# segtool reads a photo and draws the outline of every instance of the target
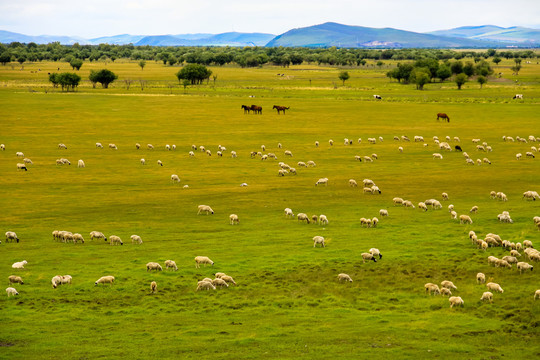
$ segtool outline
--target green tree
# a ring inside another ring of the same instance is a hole
[[[463,72],[463,63],[460,61],[456,61],[451,64],[451,68],[452,74],[459,74]]]
[[[5,66],[7,63],[11,62],[11,55],[6,52],[0,54],[0,63]]]
[[[463,68],[462,71],[469,77],[473,76],[475,72],[475,68],[473,63],[469,62],[467,62]]]
[[[495,63],[497,65],[503,60],[499,57],[495,57],[492,59],[493,63]]]
[[[70,64],[74,70],[80,70],[83,64],[83,61],[79,59],[73,58],[70,62]]]
[[[176,75],[179,81],[184,80],[189,80],[192,85],[201,84],[205,80],[210,78],[212,71],[207,68],[203,65],[197,64],[188,64],[178,71]]]
[[[22,67],[24,63],[24,62],[28,61],[27,60],[26,54],[25,56],[24,54],[19,56],[18,56],[17,60],[21,65]]]
[[[451,77],[452,73],[452,72],[449,66],[444,64],[442,65],[441,65],[437,71],[436,77],[438,78],[443,82],[447,79]]]
[[[52,83],[54,88],[58,87],[58,86],[60,82],[59,78],[59,74],[57,73],[50,73],[49,76],[49,82],[51,82]]]
[[[415,68],[411,74],[409,81],[415,83],[418,90],[423,90],[424,84],[429,83],[431,78],[429,69],[427,68]]]
[[[140,60],[138,64],[141,68],[141,70],[143,70],[146,64],[146,62],[143,58],[142,60]]]
[[[73,90],[78,86],[81,79],[81,77],[75,73],[71,73],[65,72],[66,73],[62,73],[58,74],[58,81],[62,88],[62,92],[66,89],[68,92],[70,89]]]
[[[375,64],[380,68],[384,65],[384,62],[383,61],[379,61]]]
[[[115,81],[118,77],[118,76],[111,71],[106,69],[101,69],[103,70],[96,71],[92,70],[89,77],[90,81],[94,84],[94,88],[96,83],[101,83],[103,88],[108,88],[109,84]]]
[[[481,89],[482,88],[484,84],[488,81],[486,77],[482,76],[478,76],[477,81],[480,85]]]
[[[461,73],[457,75],[456,74],[455,81],[457,86],[459,91],[464,83],[465,84],[468,80],[467,74]]]
[[[521,65],[517,64],[516,65],[511,67],[510,69],[512,70],[515,75],[519,75],[518,74],[521,69]]]
[[[347,71],[344,71],[340,72],[338,77],[341,81],[342,80],[344,86],[346,79],[347,81],[350,77],[349,73]]]

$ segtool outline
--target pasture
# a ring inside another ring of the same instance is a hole
[[[540,191],[540,153],[533,159],[524,155],[540,142],[503,142],[502,136],[539,137],[540,64],[524,65],[519,76],[510,76],[509,60],[493,68],[506,74],[481,88],[472,80],[459,91],[453,82],[427,84],[424,91],[388,80],[385,69],[372,66],[348,70],[352,78],[341,87],[337,68],[310,65],[245,69],[233,67],[211,68],[218,78],[203,86],[183,88],[173,76],[179,69],[150,62],[142,72],[135,62],[118,61],[105,65],[120,77],[109,89],[94,88],[84,81],[76,92],[62,92],[47,83],[47,73],[59,67],[68,72],[66,63],[42,63],[0,67],[0,141],[7,149],[0,152],[1,230],[16,232],[21,243],[0,243],[0,277],[7,288],[9,275],[20,275],[24,280],[15,297],[0,296],[0,359],[44,358],[111,359],[140,358],[284,359],[373,358],[468,358],[517,359],[539,357],[540,301],[532,298],[540,286],[539,263],[528,272],[489,266],[486,257],[509,255],[501,246],[479,251],[467,237],[471,229],[481,238],[491,232],[515,243],[528,239],[539,249],[540,235],[531,218],[540,215],[540,202],[521,199],[526,190]],[[423,284],[452,280],[465,306],[451,308],[447,297],[426,295]],[[440,150],[432,138],[460,137],[460,145],[474,160],[488,157],[492,164],[467,165],[461,152]],[[198,281],[222,271],[233,277],[238,285],[212,291],[195,291]],[[444,208],[427,212],[393,205],[394,196],[410,200],[415,204],[432,198],[440,200]],[[493,304],[479,301],[486,287],[475,282],[478,271],[504,288],[504,294],[495,293]],[[329,225],[308,224],[285,218],[284,209],[329,217]],[[53,242],[53,230],[65,230],[84,235],[85,244]],[[90,240],[89,233],[95,230],[121,237],[125,245],[115,247],[101,240]],[[145,263],[175,260],[179,271],[146,272]],[[472,215],[473,225],[461,225],[450,218],[447,206],[453,204],[458,214]],[[383,192],[377,196],[362,193],[362,179],[372,179]],[[362,262],[361,253],[377,247],[383,255],[379,262]],[[74,283],[51,288],[52,276],[71,274]],[[26,171],[17,170],[17,150],[33,161]],[[278,176],[279,160],[297,169],[297,175]],[[215,266],[195,267],[194,256],[210,256]],[[263,106],[262,115],[243,114],[243,104]],[[79,73],[87,80],[89,70],[105,67],[100,63],[85,63]],[[94,282],[103,275],[115,275],[115,284],[95,286]],[[376,228],[361,227],[360,217],[380,219]],[[494,148],[490,153],[476,151],[475,137]],[[508,203],[490,199],[490,191],[503,191],[508,197]],[[215,215],[196,215],[199,204],[211,205]],[[514,224],[499,223],[497,214],[509,210]],[[249,156],[251,151],[276,154],[277,160]],[[325,236],[327,247],[313,247],[313,236]],[[190,158],[191,144],[211,150],[212,157],[198,150]],[[355,155],[379,157],[371,163],[355,161]],[[338,283],[337,274],[348,273],[353,283]],[[291,107],[284,116],[271,109],[275,105]],[[451,122],[436,121],[438,112],[448,113]],[[239,214],[240,224],[229,225],[229,214]],[[11,263],[28,260],[24,269],[11,269]],[[144,244],[131,244],[131,234],[141,235]],[[297,162],[314,160],[316,167],[298,167]],[[314,186],[318,178],[329,178],[328,186]],[[69,158],[71,165],[55,165],[58,158]],[[412,141],[415,135],[423,136],[428,146]],[[150,294],[150,282],[157,281],[158,292]],[[222,157],[217,157],[218,144],[226,147]],[[171,183],[171,174],[178,174],[181,183]],[[379,209],[388,209],[389,216],[381,219]],[[412,142],[392,140],[406,134]],[[524,100],[511,100],[515,93],[524,94]],[[356,179],[360,187],[349,187],[349,179]],[[468,214],[473,205],[479,206],[478,214]],[[83,159],[87,167],[77,168],[77,159]],[[176,151],[165,150],[165,144],[176,145]],[[435,152],[443,154],[443,160],[432,159]],[[449,193],[449,201],[442,201],[441,192]],[[378,138],[376,144],[368,144],[368,137]],[[108,149],[109,142],[117,145],[118,150]]]

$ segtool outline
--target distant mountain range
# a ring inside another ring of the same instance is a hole
[[[195,34],[161,35],[134,35],[126,34],[88,39],[72,36],[53,36],[49,35],[31,36],[0,30],[0,43],[7,43],[16,42],[45,44],[58,41],[62,44],[70,45],[75,43],[95,45],[103,43],[123,45],[127,44],[159,46],[224,46],[313,47],[387,48],[475,48],[515,46],[524,47],[540,47],[540,30],[522,27],[513,27],[505,28],[492,25],[470,26],[446,30],[440,30],[427,33],[420,33],[390,28],[375,28],[345,25],[331,22],[322,24],[290,30],[278,36],[265,33],[248,33],[230,32],[218,34],[199,33]]]

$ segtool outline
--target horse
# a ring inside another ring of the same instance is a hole
[[[448,123],[450,120],[449,116],[445,113],[438,113],[437,116],[437,120],[441,119],[446,120],[447,120]]]
[[[274,105],[273,108],[277,110],[278,116],[280,113],[280,111],[283,111],[283,114],[285,114],[285,110],[288,110],[289,108],[289,107]]]
[[[251,107],[250,107],[246,105],[242,105],[241,107],[244,111],[244,114],[248,113],[248,115],[251,110]]]
[[[256,114],[262,114],[262,107],[260,106],[255,105],[251,105],[250,110],[254,112]]]

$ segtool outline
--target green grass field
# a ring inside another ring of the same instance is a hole
[[[477,250],[467,237],[471,229],[481,238],[491,232],[516,243],[528,239],[539,248],[540,235],[531,218],[540,215],[540,202],[521,200],[524,191],[540,189],[540,160],[524,157],[537,143],[503,142],[502,136],[540,137],[540,64],[525,64],[519,76],[511,76],[509,60],[494,69],[504,75],[481,88],[472,79],[459,92],[453,82],[428,84],[423,92],[387,79],[387,67],[348,68],[351,78],[343,87],[337,76],[340,69],[310,65],[281,68],[242,69],[234,67],[212,68],[217,82],[184,89],[174,75],[179,69],[150,62],[142,72],[135,62],[118,61],[105,65],[120,77],[109,89],[94,88],[85,80],[76,92],[64,93],[47,83],[47,72],[71,70],[67,63],[43,63],[0,67],[0,141],[7,149],[0,152],[1,232],[16,231],[21,243],[0,243],[0,277],[7,288],[9,274],[24,278],[17,297],[0,296],[0,358],[7,359],[118,359],[169,358],[256,359],[401,358],[518,359],[539,357],[540,302],[532,299],[540,285],[539,268],[527,273],[488,266],[487,257],[509,255],[501,247]],[[424,283],[452,280],[465,307],[451,308],[447,297],[425,295]],[[460,145],[474,159],[488,157],[492,165],[469,166],[461,153],[440,151],[431,137],[461,137]],[[220,271],[232,276],[239,286],[196,293],[197,281]],[[441,200],[442,191],[450,195],[441,210],[424,211],[393,206],[392,197],[402,197],[416,203],[432,198]],[[493,305],[479,300],[486,287],[475,283],[478,271],[504,288],[504,294],[494,294]],[[286,206],[297,212],[328,216],[328,226],[301,223],[284,217]],[[85,245],[53,242],[52,230],[65,230],[84,235]],[[474,205],[480,207],[470,226],[451,219],[447,207],[450,203],[463,215]],[[361,187],[349,188],[348,179],[362,180],[371,178],[383,192],[379,195],[364,195]],[[179,271],[147,272],[144,264],[151,261],[163,264],[168,258],[177,261]],[[122,237],[123,247],[88,239],[92,230]],[[362,263],[361,253],[377,247],[384,257],[376,263]],[[73,284],[52,289],[51,278],[57,274],[73,276]],[[298,174],[278,178],[279,160],[296,168]],[[26,172],[17,170],[17,150],[33,161]],[[278,160],[251,158],[250,151],[260,151],[263,144]],[[216,265],[197,269],[193,258],[198,255],[209,256]],[[244,115],[240,105],[263,105],[263,115]],[[429,145],[392,140],[401,135],[424,137]],[[473,137],[492,145],[493,153],[476,152]],[[94,286],[95,281],[106,274],[117,277],[113,286]],[[79,74],[87,80],[90,69],[104,68],[104,63],[84,64]],[[376,228],[360,227],[360,217],[381,219]],[[192,144],[212,150],[212,157],[196,150],[194,157],[187,156]],[[498,223],[497,214],[509,210],[514,224]],[[354,155],[379,155],[373,163],[355,162]],[[196,215],[199,204],[211,205],[215,215]],[[320,234],[328,240],[325,248],[314,248],[312,238]],[[491,190],[507,193],[508,203],[490,199]],[[273,104],[291,106],[285,117],[271,110]],[[354,283],[338,283],[337,273],[349,273]],[[436,121],[437,112],[449,113],[450,123]],[[11,269],[12,262],[28,260],[24,270]],[[315,161],[314,168],[298,168],[297,161]],[[239,214],[239,226],[228,225],[231,213]],[[143,245],[130,244],[131,234],[141,235]],[[68,158],[72,165],[56,166],[56,158]],[[382,136],[385,141],[370,145],[366,138]],[[313,186],[322,177],[330,178],[328,186]],[[157,294],[150,294],[150,281],[158,282]],[[227,147],[222,158],[216,155],[218,144]],[[181,184],[172,184],[170,174],[179,174]],[[389,218],[379,217],[379,209],[389,209]],[[444,160],[433,160],[433,152],[442,152]],[[524,100],[511,100],[515,93],[524,93]],[[165,144],[177,145],[176,151],[166,151]],[[87,167],[77,168],[77,159],[83,159]],[[344,146],[343,138],[353,139],[353,145]],[[383,95],[383,101],[373,101],[373,94]],[[117,144],[117,151],[106,148],[109,143]],[[58,149],[59,142],[67,145],[67,150]]]

